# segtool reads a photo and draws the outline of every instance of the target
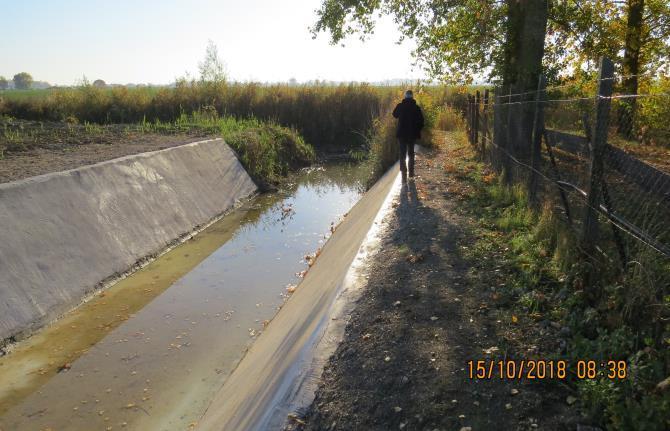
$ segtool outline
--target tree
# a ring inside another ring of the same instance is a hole
[[[211,40],[209,40],[206,50],[206,54],[204,60],[199,64],[200,78],[202,82],[222,83],[226,81],[226,77],[225,66],[219,57],[218,53],[218,49],[215,43]]]
[[[448,82],[459,81],[471,81],[473,77],[488,74],[490,78],[500,80],[503,86],[516,94],[536,90],[539,76],[542,72],[549,4],[548,0],[418,0],[322,0],[321,9],[317,11],[318,19],[312,30],[314,38],[321,30],[330,32],[332,44],[340,42],[348,35],[360,34],[363,39],[374,31],[374,16],[378,14],[392,15],[404,38],[412,38],[418,44],[413,55],[432,77]],[[524,157],[530,154],[532,122],[532,106],[528,104],[515,109],[510,137],[515,146],[509,149]]]
[[[16,89],[28,89],[32,86],[33,78],[29,73],[25,72],[21,72],[13,76],[14,85]]]
[[[558,3],[552,10],[551,27],[550,32],[556,36],[548,42],[557,67],[577,72],[593,70],[600,56],[607,56],[613,60],[623,78],[621,82],[621,92],[637,96],[641,82],[651,82],[658,71],[668,67],[670,58],[670,3],[666,0],[629,0],[613,1],[591,0],[572,0]],[[635,98],[621,100],[619,112],[619,133],[629,138],[633,135],[637,102]]]
[[[616,33],[621,11],[616,2],[597,0],[567,0],[554,3],[550,11],[547,45],[547,62],[550,74],[554,79],[568,75],[577,76],[584,72],[591,74],[598,66],[600,57],[604,56],[614,60],[622,45]]]
[[[105,81],[101,79],[96,79],[93,83],[92,85],[95,87],[100,88],[105,88],[107,85]]]
[[[565,71],[595,70],[600,56],[607,56],[614,62],[621,74],[627,76],[638,75],[668,67],[670,56],[670,3],[666,0],[626,0],[614,1],[592,0],[569,0],[555,3],[551,11],[549,31],[552,36],[548,40],[548,46],[557,54],[555,60],[557,65]],[[626,91],[635,95],[635,82],[623,83]]]
[[[531,34],[535,41],[543,41],[545,28],[537,19],[547,14],[548,2],[544,0],[537,1],[523,0],[466,0],[457,2],[448,0],[323,0],[321,9],[317,11],[318,19],[312,30],[314,38],[321,30],[330,32],[332,44],[340,42],[348,35],[360,33],[362,40],[374,31],[374,17],[377,13],[393,16],[403,38],[411,38],[418,44],[414,54],[417,63],[421,64],[431,77],[448,82],[469,82],[475,76],[487,75],[491,78],[502,80],[505,85],[510,85],[525,73],[515,69],[524,66],[524,61],[514,55],[523,54],[527,36]],[[526,18],[535,23],[535,27],[524,25]],[[531,49],[533,58],[537,56],[537,49]],[[538,69],[536,62],[530,69]]]
[[[0,90],[5,90],[7,89],[9,85],[8,81],[4,76],[0,76]]]
[[[507,29],[504,51],[502,78],[504,87],[513,93],[530,93],[530,98],[534,96],[533,91],[537,89],[539,78],[543,73],[543,63],[549,5],[547,0],[508,0],[506,25]],[[529,159],[531,151],[535,107],[533,103],[524,104],[510,105],[507,108],[513,111],[509,134],[510,142],[504,143],[518,158]],[[521,96],[507,102],[529,100],[528,96]]]
[[[623,90],[626,94],[637,95],[638,93],[641,75],[655,68],[661,68],[667,66],[670,55],[670,2],[658,0],[627,0],[626,23],[624,41],[624,52],[622,62]],[[622,101],[622,106],[620,111],[618,132],[628,138],[632,138],[634,134],[637,105],[636,98],[630,98]]]
[[[377,13],[392,16],[401,32],[401,39],[410,38],[416,42],[417,46],[413,54],[417,62],[421,64],[430,76],[445,81],[467,81],[484,71],[489,72],[494,76],[500,76],[500,67],[494,67],[492,71],[490,65],[498,66],[501,62],[501,48],[504,42],[505,7],[499,1],[465,1],[461,2],[417,0],[323,0],[321,7],[317,12],[318,20],[311,29],[314,37],[320,32],[329,32],[332,44],[341,43],[348,35],[359,34],[362,40],[374,32],[375,22],[374,18]]]

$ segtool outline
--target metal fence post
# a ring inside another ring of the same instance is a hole
[[[600,205],[601,191],[601,186],[603,178],[603,161],[606,148],[611,100],[613,89],[613,77],[614,69],[612,61],[607,58],[601,58],[600,65],[598,93],[596,97],[596,117],[593,134],[593,148],[591,154],[590,181],[588,189],[587,204],[585,211],[581,244],[582,249],[587,256],[591,255],[598,237],[598,210]]]
[[[535,109],[533,123],[531,154],[531,170],[528,183],[529,201],[532,206],[536,208],[539,206],[538,193],[538,173],[541,163],[541,142],[544,126],[544,118],[543,114],[544,108],[543,104],[546,81],[544,75],[540,75],[538,82],[536,98],[535,99]]]

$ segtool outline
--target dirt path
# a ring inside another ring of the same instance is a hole
[[[464,211],[458,203],[467,197],[470,186],[460,176],[446,171],[444,167],[450,158],[449,150],[441,150],[418,155],[416,180],[404,187],[391,224],[393,231],[384,241],[371,273],[369,283],[350,319],[344,340],[325,368],[322,384],[310,409],[288,428],[316,430],[379,430],[394,429],[417,430],[519,430],[534,429],[551,430],[576,429],[576,412],[566,404],[567,389],[557,383],[548,381],[470,380],[467,361],[480,359],[525,358],[528,352],[519,350],[526,342],[510,343],[508,338],[516,336],[507,325],[502,324],[490,286],[498,279],[496,256],[484,263],[468,261],[463,252],[475,241],[472,227],[475,216]],[[535,357],[543,357],[542,346],[533,346]]]
[[[46,123],[16,120],[4,120],[0,117],[0,183],[8,182],[38,175],[72,169],[124,156],[173,147],[203,139],[204,134],[188,133],[169,135],[143,132],[133,125],[126,126],[120,125],[97,126],[70,125],[63,123]]]

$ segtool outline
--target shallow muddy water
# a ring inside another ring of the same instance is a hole
[[[336,223],[362,195],[362,180],[366,174],[363,167],[339,163],[302,171],[285,191],[259,196],[228,215],[185,243],[177,247],[14,348],[10,354],[0,358],[0,430],[179,429],[193,427],[213,396],[267,322],[274,316],[288,292],[287,286],[297,284],[301,278],[296,274],[309,268],[304,256],[317,250],[330,234],[331,223]]]

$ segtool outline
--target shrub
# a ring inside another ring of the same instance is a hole
[[[307,165],[314,160],[315,155],[312,147],[307,144],[295,130],[272,124],[265,124],[247,128],[230,128],[222,133],[225,140],[237,153],[241,162],[261,189],[269,189],[291,170]]]
[[[670,118],[670,96],[670,76],[664,76],[650,84],[648,89],[643,88],[653,96],[644,98],[638,99],[638,115],[636,119],[636,123],[639,128],[639,137],[642,142],[648,144],[670,146],[670,127],[668,127],[668,118]]]
[[[435,129],[445,131],[454,131],[461,130],[465,128],[464,119],[461,113],[451,106],[444,106],[439,108],[437,112],[435,124]]]
[[[395,135],[396,129],[396,122],[388,110],[386,115],[383,115],[374,121],[372,130],[368,139],[370,150],[371,176],[369,180],[369,185],[373,184],[379,178],[398,160],[398,148],[397,139]]]

